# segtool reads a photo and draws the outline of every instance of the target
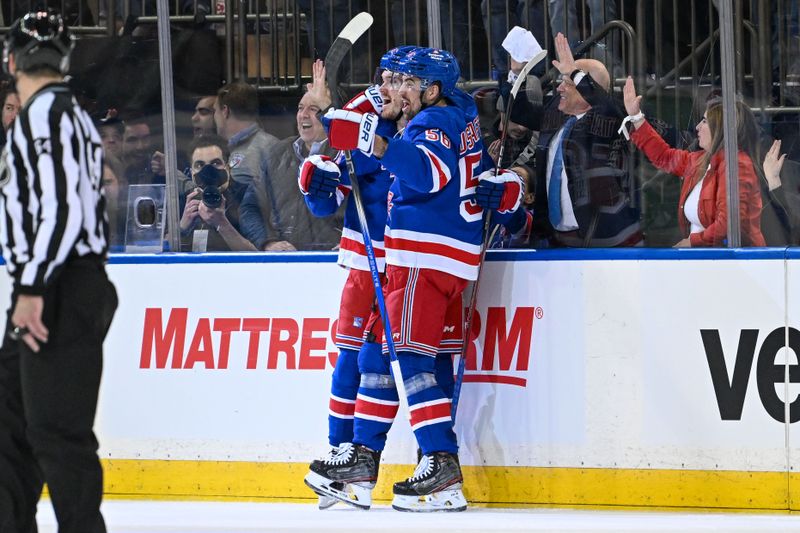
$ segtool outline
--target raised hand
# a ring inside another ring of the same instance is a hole
[[[312,66],[312,82],[306,85],[308,91],[312,96],[312,98],[319,108],[323,110],[327,108],[332,102],[330,90],[326,81],[326,71],[324,63],[321,59],[317,59]]]
[[[780,155],[781,140],[775,140],[767,153],[763,162],[763,168],[770,192],[782,185],[780,177],[781,170],[787,154]]]
[[[640,102],[642,98],[641,94],[637,96],[633,78],[629,76],[623,88],[623,95],[625,108],[629,116],[634,116],[639,114],[641,110]]]
[[[553,66],[558,69],[561,74],[569,76],[577,67],[567,38],[559,31],[554,40],[557,59],[552,61]]]

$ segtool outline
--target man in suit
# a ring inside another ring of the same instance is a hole
[[[541,111],[523,100],[512,111],[511,120],[540,131],[533,160],[513,169],[535,184],[533,235],[534,240],[546,239],[554,247],[608,247],[641,245],[642,237],[637,192],[632,176],[625,168],[625,146],[617,132],[625,113],[610,95],[610,77],[607,69],[601,62],[591,59],[574,60],[566,38],[559,33],[555,41],[558,60],[552,62],[561,73],[561,81],[552,100]]]

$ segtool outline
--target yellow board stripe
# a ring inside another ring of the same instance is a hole
[[[636,507],[772,510],[784,510],[797,509],[800,502],[796,495],[800,489],[800,473],[680,470],[603,469],[464,466],[464,493],[471,503],[493,505],[613,506]],[[304,463],[277,463],[104,459],[106,496],[163,499],[230,500],[279,500],[311,501],[316,498],[303,482],[308,466]],[[373,498],[384,503],[391,499],[391,483],[411,475],[413,465],[384,465]]]

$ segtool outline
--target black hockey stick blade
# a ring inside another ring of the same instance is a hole
[[[545,58],[547,54],[547,50],[540,50],[532,59],[527,62],[521,70],[511,89],[509,98],[506,107],[505,115],[503,117],[501,139],[497,162],[497,172],[502,164],[508,129],[508,125],[515,99],[522,85],[525,81],[532,68],[538,64],[541,60]]]
[[[338,91],[335,89],[338,85],[338,72],[342,62],[351,49],[353,44],[370,28],[373,22],[373,18],[368,12],[360,12],[351,19],[351,20],[341,31],[330,47],[324,60],[326,71],[326,81],[331,91],[332,103],[334,107],[340,107],[342,103],[338,101]]]

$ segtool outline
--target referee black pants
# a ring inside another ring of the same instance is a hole
[[[98,443],[93,430],[102,366],[102,345],[117,305],[116,291],[107,277],[101,260],[69,259],[55,282],[49,286],[44,296],[43,322],[49,330],[49,341],[35,354],[21,341],[13,341],[5,334],[0,351],[0,533],[36,533],[35,512],[43,485],[46,481],[59,526],[59,533],[105,533],[106,529],[100,510],[102,495],[102,470],[97,453]],[[15,299],[14,294],[8,316],[9,322]]]

